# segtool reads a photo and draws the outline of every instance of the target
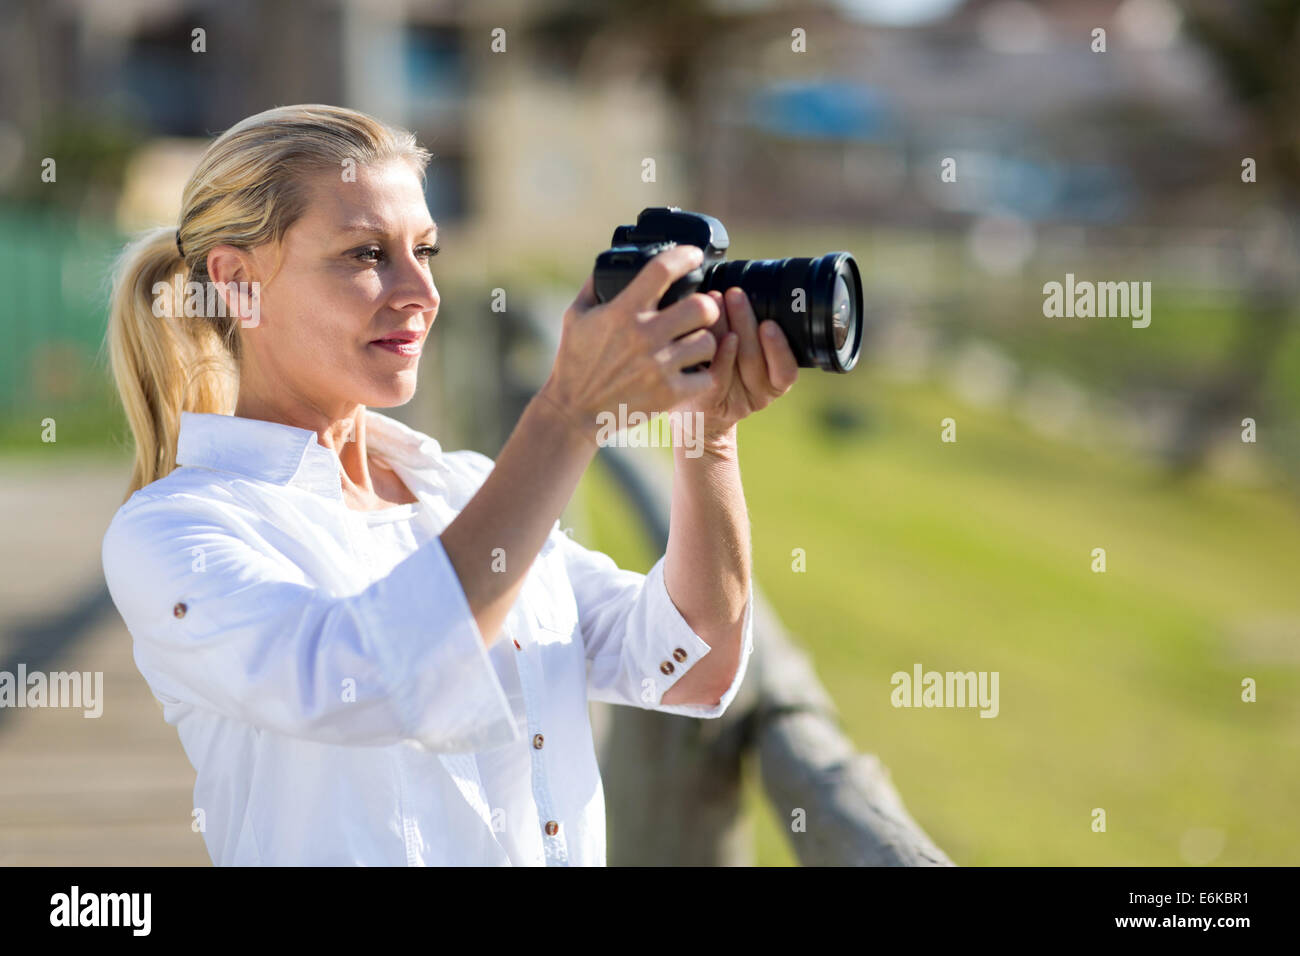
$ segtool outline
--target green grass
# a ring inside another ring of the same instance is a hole
[[[913,816],[960,865],[1181,865],[1180,840],[1193,827],[1221,830],[1226,843],[1215,864],[1294,864],[1300,861],[1300,652],[1300,514],[1282,492],[1225,486],[1208,479],[1176,484],[1124,456],[1039,439],[1005,416],[969,409],[930,388],[886,385],[861,372],[845,379],[806,371],[792,395],[742,426],[742,465],[753,528],[756,578],[792,632],[809,649],[857,747],[882,757]],[[926,670],[999,671],[1000,715],[982,720],[974,709],[893,708],[889,675],[920,662]],[[633,568],[648,566],[644,543],[631,542],[607,478],[594,472],[582,486],[594,544]],[[784,820],[764,805],[751,773],[746,789],[762,865],[789,864]],[[837,433],[819,424],[831,404],[851,405],[866,415],[865,429]],[[939,442],[940,418],[958,420],[958,443]],[[1258,681],[1258,703],[1240,701],[1242,678]],[[1107,573],[1091,572],[1091,550],[1106,548]],[[1100,806],[1107,813],[1107,832],[1093,833],[1091,812]],[[807,572],[791,571],[793,548],[807,551]]]

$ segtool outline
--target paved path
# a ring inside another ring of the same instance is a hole
[[[122,498],[128,464],[88,461],[79,465],[62,456],[56,466],[0,460],[0,671],[14,673],[20,660],[31,670],[103,672],[103,715],[88,719],[78,709],[0,709],[0,865],[211,865],[201,835],[190,830],[194,772],[175,734],[133,663],[131,640],[104,588],[100,559],[101,536]]]

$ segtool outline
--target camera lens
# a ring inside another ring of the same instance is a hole
[[[861,340],[860,324],[860,293],[857,288],[856,265],[851,273],[845,268],[837,268],[831,307],[830,321],[837,364],[845,371],[853,367],[856,362]]]
[[[843,276],[837,275],[833,300],[831,321],[836,349],[839,350],[843,348],[847,339],[851,320],[849,296],[848,288]]]
[[[705,292],[739,286],[747,293],[758,321],[774,320],[782,327],[800,367],[813,367],[839,373],[849,372],[857,362],[862,342],[862,295],[858,266],[848,252],[834,252],[815,258],[791,258],[776,260],[736,260],[714,263],[707,271],[698,291]]]

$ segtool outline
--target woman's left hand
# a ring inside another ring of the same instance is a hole
[[[710,328],[717,340],[718,346],[709,369],[694,374],[709,374],[714,386],[685,405],[686,410],[704,413],[704,434],[708,437],[723,437],[742,419],[766,406],[789,390],[798,378],[798,366],[784,333],[776,321],[766,321],[759,325],[748,297],[739,287],[731,287],[725,296],[716,291],[708,293],[719,305],[722,315]]]

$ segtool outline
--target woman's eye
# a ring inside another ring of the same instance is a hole
[[[354,257],[362,262],[373,263],[381,261],[384,257],[383,249],[373,247],[358,251]],[[416,249],[417,257],[427,260],[440,253],[440,245],[422,245]]]

